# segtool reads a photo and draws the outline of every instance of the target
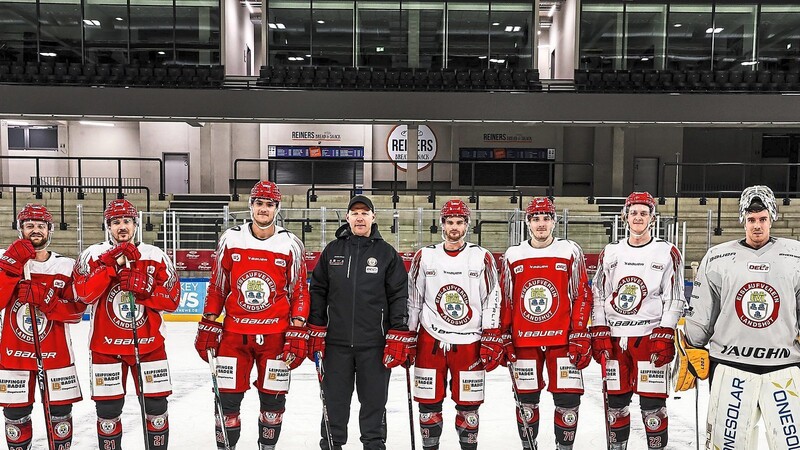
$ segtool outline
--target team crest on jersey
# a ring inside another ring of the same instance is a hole
[[[611,301],[611,305],[616,312],[623,315],[632,315],[637,313],[641,307],[642,301],[648,294],[648,289],[644,282],[641,278],[634,276],[629,276],[621,279]]]
[[[31,310],[30,306],[16,301],[11,310],[12,317],[16,318],[16,326],[11,326],[18,339],[29,344],[33,342],[33,338]],[[41,340],[45,338],[49,332],[50,328],[50,323],[41,311],[36,310],[36,323],[38,332]]]
[[[238,301],[239,306],[248,311],[255,312],[264,310],[270,307],[275,298],[273,294],[276,289],[275,282],[266,274],[256,270],[247,272],[240,277],[237,282],[237,286],[241,294]]]
[[[135,319],[128,295],[132,295],[121,290],[120,285],[116,283],[109,291],[106,300],[107,304],[106,311],[111,322],[119,328],[127,330],[132,329],[132,322],[138,328],[142,326],[146,320],[146,315],[144,312],[144,307],[140,305],[135,308]]]
[[[750,327],[759,329],[767,327],[774,323],[778,316],[780,308],[780,298],[778,292],[769,284],[762,282],[751,282],[745,284],[738,292],[735,298],[735,306],[738,318],[741,322]]]
[[[557,290],[554,284],[548,280],[541,278],[536,278],[528,281],[523,287],[522,290],[521,312],[523,317],[531,322],[538,323],[544,322],[553,317],[558,308],[560,298]]]
[[[461,287],[454,284],[447,284],[440,289],[435,299],[439,315],[449,324],[459,326],[468,323],[472,317],[472,311],[469,306],[469,302],[467,294]]]

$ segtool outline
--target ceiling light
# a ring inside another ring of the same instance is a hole
[[[277,28],[280,29],[284,29],[286,28],[284,24],[282,23],[276,23]]]
[[[115,124],[111,122],[88,121],[87,121],[82,120],[78,122],[82,125],[95,126],[108,127],[115,127]]]
[[[384,52],[385,48],[383,47],[376,47],[376,52]]]
[[[521,26],[514,26],[513,29],[514,32],[519,32],[521,30]]]
[[[648,57],[643,57],[642,56],[641,61],[649,61],[650,58]]]
[[[493,22],[492,25],[495,26],[499,26],[500,24],[500,22]]]
[[[53,52],[40,52],[41,57],[42,56],[49,57],[53,57],[57,56],[57,54]]]
[[[319,24],[323,24],[326,22],[323,20],[317,20],[317,23]]]
[[[165,52],[163,51],[158,51],[157,53],[160,55],[165,55]]]
[[[479,56],[478,59],[485,59],[488,57],[484,55],[485,56]]]
[[[305,56],[309,58],[311,57],[311,54],[306,54]]]
[[[115,17],[115,20],[118,21],[122,21],[125,20],[121,17]]]
[[[713,28],[711,27],[707,29],[706,32],[708,34],[712,33],[717,34],[724,30],[725,29],[721,27],[717,28]]]
[[[277,28],[276,24],[269,22],[271,23],[268,23],[269,28],[272,29],[277,29]]]
[[[786,48],[789,49],[793,46],[792,45],[790,42],[789,44],[787,44]]]
[[[675,28],[679,28],[683,26],[682,25],[681,23],[677,23],[673,25]]]
[[[556,11],[556,4],[553,4],[548,12],[548,17],[553,17]]]
[[[746,62],[742,62],[741,65],[746,66],[752,66],[757,64],[757,61],[744,61]]]
[[[505,32],[512,32],[513,30],[513,26],[506,26],[505,28]]]
[[[99,27],[101,24],[99,20],[93,19],[84,19],[83,21],[85,25],[90,26],[95,26]]]

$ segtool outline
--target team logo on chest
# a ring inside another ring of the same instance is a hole
[[[139,305],[135,306],[135,316],[128,296],[133,294],[122,291],[119,284],[115,284],[109,291],[106,300],[106,311],[111,322],[119,328],[128,330],[132,329],[132,325],[135,321],[136,328],[141,327],[146,320],[143,306]]]
[[[454,284],[447,284],[440,289],[435,299],[439,315],[449,324],[459,326],[468,323],[472,317],[472,311],[469,306],[469,302],[467,294],[461,287]]]
[[[28,304],[24,304],[16,301],[11,310],[12,320],[15,320],[15,326],[11,327],[18,339],[29,344],[33,342],[32,319],[31,314],[33,311]],[[49,322],[41,311],[36,310],[36,320],[37,330],[41,341],[47,336],[51,327]]]
[[[611,301],[611,305],[616,312],[623,315],[632,315],[637,313],[641,307],[642,301],[648,294],[648,289],[644,282],[641,278],[634,276],[629,276],[621,279]]]
[[[274,301],[276,286],[272,278],[268,275],[259,271],[249,271],[240,276],[237,282],[237,286],[241,294],[238,301],[239,306],[248,311],[255,312],[264,310],[270,307]]]
[[[541,278],[536,278],[526,282],[522,289],[521,313],[524,318],[532,322],[537,323],[545,322],[554,316],[558,308],[560,297],[555,285],[551,281]]]
[[[761,282],[751,282],[744,285],[738,292],[735,298],[735,306],[738,318],[744,324],[752,328],[764,328],[769,326],[774,323],[778,316],[780,308],[780,300],[778,292],[769,284]]]

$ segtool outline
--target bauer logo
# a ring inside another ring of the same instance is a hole
[[[752,272],[754,272],[765,273],[770,271],[770,264],[768,263],[750,262],[752,263],[748,263],[748,270]]]

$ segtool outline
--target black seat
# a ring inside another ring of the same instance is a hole
[[[498,69],[494,68],[483,69],[483,76],[485,84],[485,89],[495,89],[499,88],[499,78]]]
[[[286,66],[277,66],[272,69],[272,75],[270,79],[270,86],[280,87],[284,86],[285,81],[286,77]]]
[[[371,75],[371,89],[386,89],[386,82],[387,74],[385,68],[373,68]]]
[[[339,67],[331,67],[329,70],[328,86],[332,88],[336,88],[337,89],[342,87],[343,83],[343,72],[344,74],[343,68]]]
[[[316,67],[313,83],[314,87],[321,88],[327,88],[328,86],[329,74],[330,72],[328,67]]]
[[[473,69],[469,71],[469,80],[470,88],[476,90],[481,90],[485,89],[485,82],[484,73],[483,69]]]
[[[269,86],[272,75],[272,66],[261,66],[259,70],[259,76],[256,82],[256,86]]]
[[[442,69],[441,75],[442,77],[442,89],[447,91],[456,89],[456,73],[455,69]]]
[[[503,68],[498,71],[498,75],[499,87],[502,89],[513,89],[514,85],[512,73],[511,69]],[[578,72],[576,69],[576,74]]]
[[[440,70],[431,70],[428,75],[428,88],[431,90],[443,90],[443,72]]]
[[[429,71],[426,69],[420,69],[418,68],[413,70],[413,86],[415,90],[427,90],[429,86]]]
[[[386,72],[386,88],[391,89],[399,89],[400,85],[401,70],[397,68],[389,68]]]
[[[301,68],[299,86],[307,88],[313,87],[314,83],[315,73],[315,68],[312,66],[305,66]]]
[[[457,69],[455,75],[456,89],[461,90],[469,90],[472,86],[470,78],[470,71],[467,69]]]
[[[524,90],[528,90],[528,82],[525,69],[517,68],[513,70],[512,77],[513,77],[515,89]]]

